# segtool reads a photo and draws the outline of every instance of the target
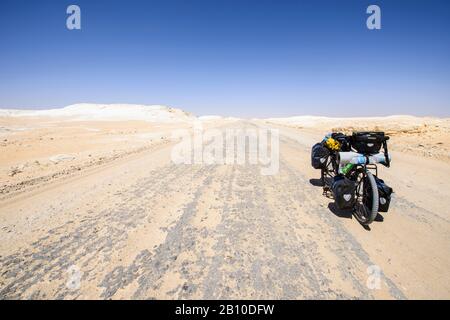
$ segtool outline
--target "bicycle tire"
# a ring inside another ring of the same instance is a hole
[[[364,218],[360,215],[357,212],[357,208],[354,209],[355,214],[355,218],[362,224],[364,225],[368,225],[372,223],[375,219],[378,214],[379,201],[379,197],[377,185],[375,179],[373,175],[370,171],[366,171],[366,176],[367,180],[370,184],[370,192],[372,192],[372,208],[367,208],[366,203],[365,205],[364,200],[361,205],[370,210],[370,215],[369,213],[368,218]],[[364,189],[363,199],[368,195],[364,194],[366,193],[367,189]]]

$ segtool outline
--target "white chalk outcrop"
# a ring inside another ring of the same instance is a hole
[[[196,118],[191,114],[179,109],[158,105],[144,105],[122,104],[89,104],[76,104],[57,109],[39,110],[22,110],[0,109],[0,116],[21,117],[63,117],[85,121],[117,121],[138,120],[152,122],[179,122],[190,121]]]

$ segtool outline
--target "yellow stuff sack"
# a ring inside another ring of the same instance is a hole
[[[325,143],[325,145],[329,150],[336,151],[340,150],[341,146],[339,142],[336,140],[332,138],[328,138]]]

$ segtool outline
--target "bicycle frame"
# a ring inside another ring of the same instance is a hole
[[[336,153],[330,153],[330,155],[328,158],[324,169],[321,170],[321,181],[324,189],[324,193],[325,195],[330,188],[331,187],[329,183],[327,183],[327,178],[330,178],[331,181],[338,173],[338,168],[337,157]],[[329,168],[331,165],[331,171]]]
[[[325,194],[331,187],[326,178],[333,178],[339,174],[339,165],[337,161],[337,152],[333,152],[328,159],[325,168],[327,169],[322,169],[321,176],[322,184],[326,190],[323,190]],[[378,177],[378,168],[376,164],[357,164],[344,176],[349,177],[357,171],[361,171],[361,167],[364,171],[369,170],[373,170],[376,177]],[[385,150],[387,151],[387,146]],[[330,166],[332,167],[330,171]]]

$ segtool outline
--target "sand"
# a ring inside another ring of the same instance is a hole
[[[131,106],[84,105],[55,111],[1,111],[0,119],[0,299],[39,299],[244,299],[409,299],[450,299],[450,239],[449,124],[449,119],[400,116],[381,118],[340,119],[309,117],[246,120],[216,116],[196,117],[184,111],[158,106],[129,113]],[[384,130],[391,134],[392,168],[380,168],[380,176],[396,191],[389,211],[367,228],[363,227],[347,212],[333,210],[332,200],[322,195],[322,189],[314,184],[320,174],[310,166],[310,147],[331,130],[350,131],[358,128]],[[256,165],[197,165],[173,164],[170,151],[178,141],[171,139],[172,131],[179,129],[191,130],[200,123],[206,128],[234,129],[276,128],[280,130],[280,171],[275,176],[263,176]],[[369,288],[367,268],[375,266],[381,269],[380,288]],[[74,275],[79,282],[71,285]]]

